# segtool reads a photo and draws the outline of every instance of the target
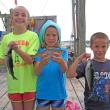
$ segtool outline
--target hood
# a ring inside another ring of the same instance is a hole
[[[40,30],[39,37],[41,45],[42,46],[44,42],[45,32],[47,28],[51,26],[55,27],[58,32],[58,43],[60,47],[61,39],[61,30],[59,26],[53,21],[51,20],[47,20],[44,24]]]

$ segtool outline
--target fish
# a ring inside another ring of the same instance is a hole
[[[41,57],[42,57],[43,54],[47,52],[48,52],[48,53],[50,56],[52,52],[58,52],[59,54],[63,54],[64,51],[63,50],[59,50],[54,48],[52,48],[48,49],[44,50],[46,51],[40,52],[34,55],[34,58],[38,56]]]
[[[94,69],[93,71],[92,61],[90,60],[88,60],[87,63],[85,70],[85,76],[89,90],[90,91],[92,91],[93,83],[93,75]]]
[[[9,73],[12,77],[14,80],[18,80],[17,79],[14,74],[13,66],[12,53],[12,48],[8,48],[8,49],[5,56],[5,64],[7,68]]]

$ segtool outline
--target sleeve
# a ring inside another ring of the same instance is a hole
[[[78,74],[77,78],[84,77],[85,75],[85,71],[86,63],[85,62],[81,62],[78,66],[76,70],[77,75]]]
[[[37,57],[33,60],[36,62],[40,62],[41,60],[41,58],[39,57]]]
[[[41,61],[41,57],[38,56],[34,58],[35,63],[36,62],[40,62]],[[41,48],[40,50],[39,48],[38,53],[40,53]]]
[[[7,50],[7,44],[6,37],[5,35],[2,39],[1,43],[0,44],[0,59],[4,59],[6,50]]]
[[[28,54],[31,55],[35,55],[37,52],[40,46],[39,38],[37,34],[35,33],[34,33],[31,40],[29,42],[29,47],[27,51]]]

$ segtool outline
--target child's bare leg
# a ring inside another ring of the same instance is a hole
[[[32,101],[25,101],[24,104],[24,109],[22,110],[34,110],[35,102],[35,100],[30,100]]]
[[[23,110],[23,103],[21,102],[12,102],[11,101],[13,110]]]

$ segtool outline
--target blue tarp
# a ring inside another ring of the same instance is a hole
[[[2,31],[0,31],[0,37],[2,37]]]

